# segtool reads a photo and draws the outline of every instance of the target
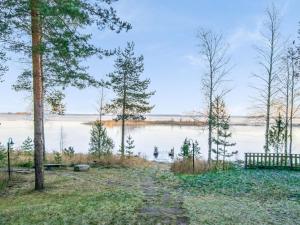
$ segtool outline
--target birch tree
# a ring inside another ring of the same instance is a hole
[[[259,104],[263,107],[265,116],[265,142],[264,146],[265,152],[269,152],[269,135],[271,115],[272,105],[273,105],[275,96],[278,91],[276,87],[278,79],[278,69],[281,56],[280,54],[281,50],[280,42],[280,31],[279,33],[280,24],[279,13],[274,5],[266,10],[266,17],[263,28],[261,32],[261,35],[263,39],[262,45],[256,47],[257,52],[259,60],[259,65],[261,66],[262,70],[260,74],[254,74],[254,77],[261,81],[262,86],[258,86],[254,87],[258,92],[259,94],[257,98]]]
[[[297,100],[300,94],[299,85],[298,87],[299,77],[299,72],[298,57],[297,52],[293,47],[288,50],[288,60],[290,60],[291,76],[290,98],[290,103],[289,122],[289,154],[293,153],[292,152],[293,136],[293,120],[297,111],[298,111],[299,107],[299,105],[297,105]]]
[[[291,83],[291,66],[288,54],[288,50],[286,54],[282,59],[282,68],[280,74],[279,80],[281,84],[279,87],[279,90],[281,94],[282,98],[282,103],[284,110],[284,120],[285,124],[284,131],[284,153],[286,154],[288,153],[288,149],[289,127],[290,101]]]
[[[205,67],[206,71],[203,75],[202,82],[203,91],[208,104],[208,113],[207,117],[208,127],[208,161],[210,164],[212,157],[211,158],[212,150],[212,134],[213,130],[212,117],[212,111],[213,99],[218,95],[224,95],[226,91],[222,86],[230,69],[229,62],[230,64],[230,59],[227,55],[228,46],[225,42],[223,37],[221,34],[217,34],[211,31],[212,30],[201,29],[198,33],[197,37],[199,42],[199,52],[205,63]]]

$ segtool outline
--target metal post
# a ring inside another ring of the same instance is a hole
[[[8,141],[7,146],[7,152],[8,166],[8,171],[9,181],[11,178],[11,173],[10,158],[10,144]]]

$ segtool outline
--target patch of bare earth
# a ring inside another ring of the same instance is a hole
[[[142,179],[141,188],[145,196],[144,204],[139,210],[139,224],[158,225],[185,225],[189,224],[189,219],[186,215],[185,209],[183,207],[183,200],[179,197],[174,194],[170,188],[162,186],[157,180],[156,182],[155,176],[150,175]]]

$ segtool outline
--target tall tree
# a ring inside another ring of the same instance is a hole
[[[121,151],[122,156],[124,156],[125,149],[124,148],[125,126],[125,121],[130,119],[135,120],[145,120],[144,114],[150,112],[154,106],[151,106],[149,102],[150,97],[156,93],[152,91],[147,92],[147,90],[150,83],[150,79],[141,80],[140,76],[141,76],[144,70],[143,56],[135,56],[134,51],[134,43],[127,43],[127,47],[123,51],[119,49],[117,53],[118,56],[115,62],[115,71],[108,75],[109,81],[109,85],[116,96],[111,102],[112,103],[106,105],[106,110],[113,113],[117,114],[116,120],[122,120]]]
[[[224,39],[222,35],[214,33],[209,30],[201,29],[198,33],[197,38],[198,36],[199,42],[200,54],[203,58],[205,62],[207,67],[206,72],[203,76],[202,82],[203,84],[203,88],[208,105],[208,114],[207,118],[208,122],[208,162],[211,163],[212,145],[212,135],[213,129],[212,118],[213,108],[212,106],[214,97],[218,95],[224,95],[226,91],[221,86],[226,80],[226,76],[231,68],[229,67],[230,59],[227,55],[228,45],[224,43]]]
[[[262,87],[254,87],[259,93],[258,101],[262,104],[265,112],[265,144],[264,146],[265,152],[269,152],[269,134],[271,115],[271,109],[276,92],[277,94],[277,90],[275,87],[277,81],[278,75],[278,68],[281,57],[280,34],[279,30],[280,26],[279,12],[273,4],[271,7],[266,10],[266,18],[264,22],[264,27],[261,33],[263,39],[262,46],[257,46],[256,49],[260,59],[259,64],[262,68],[262,74],[255,74],[253,75],[263,83]]]
[[[296,50],[294,46],[289,49],[288,54],[288,59],[290,60],[291,74],[291,75],[290,100],[289,127],[290,132],[289,135],[289,154],[292,154],[293,134],[293,120],[297,111],[298,111],[300,105],[296,105],[296,101],[299,96],[300,92],[299,87],[299,67],[298,63],[299,57]]]
[[[120,20],[111,5],[115,1],[105,0],[96,0],[92,1],[78,0],[59,1],[57,0],[2,0],[0,3],[0,22],[6,26],[7,33],[4,37],[5,43],[9,49],[32,58],[31,59],[32,68],[30,69],[32,76],[32,85],[34,104],[34,124],[35,162],[35,189],[40,191],[44,187],[43,164],[44,141],[43,132],[43,105],[45,84],[50,84],[51,87],[58,86],[65,87],[70,85],[82,88],[88,85],[96,85],[100,83],[87,73],[87,68],[80,63],[85,59],[96,54],[100,57],[113,53],[94,46],[91,42],[92,34],[88,32],[87,28],[95,25],[100,31],[106,28],[119,32],[124,29],[127,30],[131,28],[129,24]]]
[[[8,67],[4,64],[7,59],[4,49],[5,45],[2,40],[6,36],[8,31],[7,26],[4,22],[0,20],[0,84],[3,80],[2,81],[2,77],[5,71],[6,73],[7,68]]]
[[[284,153],[287,154],[288,152],[288,148],[289,128],[289,118],[290,108],[291,80],[291,64],[289,59],[289,55],[288,50],[286,54],[286,55],[282,57],[282,67],[281,65],[279,80],[281,85],[279,85],[279,90],[281,94],[282,98],[282,103],[284,111],[284,119],[285,123],[284,132]]]

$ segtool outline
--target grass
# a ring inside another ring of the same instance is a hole
[[[33,192],[33,175],[26,175],[26,182],[15,183],[13,188],[7,190],[0,199],[0,224],[43,224],[46,222],[48,224],[129,224],[136,222],[137,216],[134,212],[142,203],[142,194],[137,187],[133,186],[128,182],[134,174],[134,171],[111,169],[93,169],[88,173],[76,173],[72,171],[59,171],[46,174],[46,190],[43,192]]]
[[[186,196],[185,203],[185,207],[189,209],[189,213],[191,220],[191,224],[287,224],[298,224],[300,216],[300,173],[293,171],[259,170],[249,170],[238,169],[222,172],[211,172],[197,176],[189,176],[183,175],[178,177],[182,180],[182,187],[185,192],[190,193]]]
[[[8,225],[13,224],[128,224],[155,224],[159,221],[165,221],[167,209],[179,210],[187,216],[190,224],[276,224],[281,225],[298,224],[300,216],[300,173],[296,171],[252,170],[234,169],[225,171],[209,172],[198,175],[174,175],[166,164],[151,164],[144,168],[140,167],[100,168],[93,168],[88,172],[74,172],[70,169],[46,172],[46,189],[42,192],[33,192],[33,174],[24,174],[16,176],[6,189],[0,190],[0,224]],[[178,202],[183,202],[182,206],[172,209]],[[145,211],[148,215],[140,216],[141,208]],[[151,213],[157,214],[158,218],[153,218]],[[174,224],[163,222],[160,224]]]

